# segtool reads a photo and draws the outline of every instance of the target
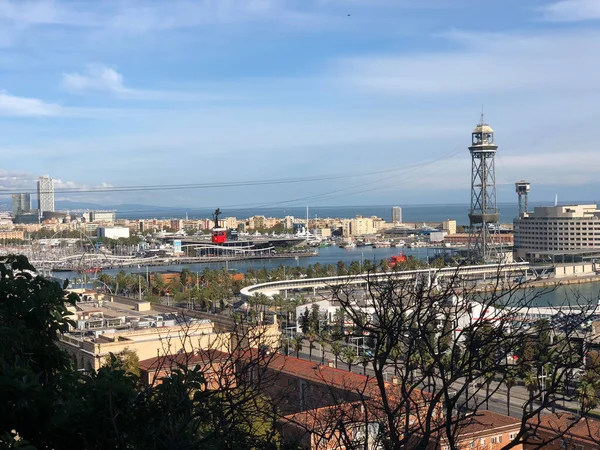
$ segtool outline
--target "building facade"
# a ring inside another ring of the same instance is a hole
[[[392,222],[395,223],[402,223],[402,208],[398,206],[394,206],[392,209]]]
[[[571,205],[540,207],[536,207],[532,213],[525,213],[519,218],[514,221],[514,258],[528,259],[534,259],[541,254],[548,255],[577,251],[600,249],[600,212],[594,204],[586,205]]]
[[[102,238],[114,239],[125,238],[130,238],[130,229],[127,227],[98,227],[96,231],[97,231],[97,237]]]
[[[112,223],[116,221],[116,211],[102,211],[89,211],[89,222],[103,222]]]
[[[45,212],[52,212],[55,210],[54,199],[54,189],[53,180],[47,175],[38,178],[37,186],[38,202],[38,209],[41,216]]]
[[[12,194],[12,211],[14,215],[22,213],[26,213],[31,211],[31,201],[30,194],[24,193],[19,194]]]

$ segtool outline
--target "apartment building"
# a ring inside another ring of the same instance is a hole
[[[111,353],[116,354],[126,349],[136,352],[140,360],[167,354],[173,354],[208,348],[224,350],[228,349],[231,337],[229,332],[216,332],[213,321],[178,317],[158,313],[152,310],[150,302],[142,302],[132,299],[101,295],[92,292],[82,295],[82,300],[77,303],[76,307],[70,307],[75,327],[69,331],[60,335],[58,345],[68,353],[77,369],[96,370],[103,364],[105,357]]]

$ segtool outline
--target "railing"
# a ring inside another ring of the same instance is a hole
[[[306,287],[321,287],[345,284],[364,284],[371,282],[383,281],[391,278],[395,280],[402,279],[412,279],[422,276],[427,276],[433,278],[438,278],[448,276],[454,276],[496,274],[501,274],[526,271],[530,268],[528,262],[505,264],[495,264],[455,267],[450,267],[439,269],[423,269],[399,272],[390,272],[329,277],[297,279],[293,280],[277,281],[258,284],[243,288],[240,292],[243,297],[250,297],[258,293]]]

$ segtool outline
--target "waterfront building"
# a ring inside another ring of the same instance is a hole
[[[265,216],[260,215],[258,216],[253,216],[248,219],[248,228],[253,230],[265,228],[265,224],[266,220]]]
[[[314,234],[314,235],[322,239],[332,238],[331,237],[331,229],[329,228],[315,228],[310,231]]]
[[[441,225],[442,232],[443,231],[445,231],[448,235],[455,234],[457,231],[457,225],[456,220],[452,220],[448,219],[444,221],[443,221]]]
[[[344,235],[349,237],[354,236],[359,236],[375,234],[382,229],[385,222],[381,219],[375,216],[369,217],[363,217],[358,214],[355,218],[348,221],[343,222]]]
[[[21,213],[26,213],[31,211],[31,201],[30,194],[26,193],[22,193],[18,194],[12,194],[12,211],[14,215]]]
[[[453,245],[465,245],[465,246],[469,244],[469,233],[455,233],[444,236],[444,242]],[[509,247],[513,245],[514,241],[514,237],[512,233],[503,233],[497,234],[494,238],[495,245],[501,246],[505,246]]]
[[[289,215],[284,218],[285,229],[289,231],[293,229],[293,225],[295,220],[294,217],[295,216],[289,216]]]
[[[540,207],[535,207],[533,213],[525,213],[514,221],[514,257],[529,260],[541,257],[596,250],[600,251],[600,212],[595,204],[571,205]]]
[[[394,206],[392,209],[392,222],[395,223],[402,223],[402,208],[398,206]]]
[[[96,231],[97,231],[97,237],[102,238],[114,239],[125,238],[129,238],[130,234],[130,229],[127,227],[98,227]]]
[[[180,231],[183,227],[183,220],[181,219],[171,219],[170,224],[170,226],[171,230],[176,231]]]
[[[39,210],[33,209],[28,212],[20,212],[14,215],[13,220],[13,224],[40,224],[40,217]]]
[[[0,230],[0,240],[23,240],[24,238],[24,233],[23,231],[13,230]]]
[[[114,223],[116,220],[116,211],[95,210],[97,211],[89,211],[89,218],[90,222],[99,222]]]
[[[37,184],[38,204],[38,208],[40,216],[45,212],[54,212],[55,208],[54,201],[54,189],[53,180],[47,175],[39,177]]]
[[[225,228],[232,229],[236,229],[238,225],[238,221],[237,221],[236,217],[227,217],[225,220]]]
[[[214,323],[209,320],[196,321],[183,326],[158,314],[154,315],[150,313],[135,315],[133,311],[127,311],[129,317],[123,313],[112,315],[106,307],[95,308],[96,303],[89,309],[84,309],[75,314],[73,318],[77,328],[60,335],[59,346],[68,353],[77,368],[87,370],[98,370],[108,355],[115,354],[127,349],[135,352],[142,361],[160,355],[181,353],[182,349],[213,348],[224,350],[229,349],[230,333],[216,333]],[[127,308],[126,304],[121,308]]]

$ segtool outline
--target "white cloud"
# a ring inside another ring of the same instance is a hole
[[[542,8],[542,13],[544,18],[551,21],[570,22],[592,20],[596,20],[600,19],[600,1],[596,0],[561,0]]]
[[[222,100],[229,97],[199,92],[136,89],[125,86],[123,75],[113,68],[102,64],[89,64],[82,73],[77,72],[69,73],[63,73],[61,83],[61,87],[65,90],[74,94],[94,93],[107,93],[117,98],[128,100],[169,101],[205,101]]]
[[[22,172],[16,172],[3,169],[0,169],[0,189],[6,190],[10,190],[21,189],[26,190],[31,187],[33,181],[33,177],[29,174]],[[4,200],[0,196],[0,201]]]
[[[0,91],[0,115],[5,116],[30,117],[47,117],[60,115],[63,111],[60,105],[45,102],[39,99],[13,96],[4,91]]]
[[[81,93],[90,91],[107,92],[119,95],[125,94],[130,90],[125,88],[123,84],[123,79],[122,75],[112,68],[101,65],[88,65],[84,74],[78,73],[64,73],[62,77],[62,87],[70,92]]]
[[[319,7],[320,2],[292,2],[285,0],[176,0],[151,3],[140,0],[133,0],[125,2],[103,2],[76,1],[70,2],[11,0],[1,0],[0,5],[0,21],[27,26],[36,25],[63,25],[103,29],[114,31],[137,34],[170,29],[185,28],[216,24],[259,22],[277,22],[289,25],[305,26],[312,24],[325,25],[337,17],[320,12],[307,12],[310,7]]]
[[[596,75],[600,69],[600,62],[597,58],[597,50],[600,45],[600,32],[568,32],[564,31],[536,35],[526,34],[453,33],[445,36],[458,49],[446,52],[357,57],[340,60],[335,68],[336,73],[349,85],[369,91],[403,95],[458,95],[471,94],[476,95],[523,91],[572,90],[595,89],[597,82]]]

